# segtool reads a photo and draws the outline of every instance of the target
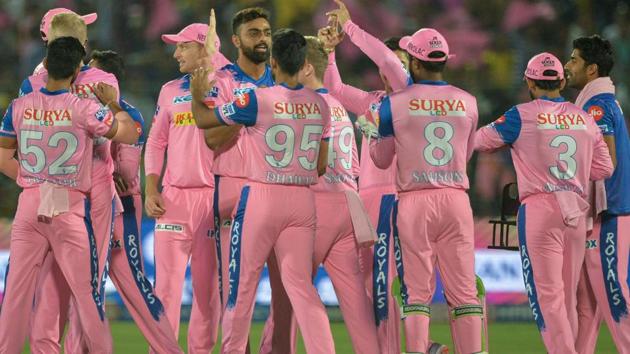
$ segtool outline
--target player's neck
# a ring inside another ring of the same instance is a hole
[[[277,84],[283,84],[288,87],[293,88],[294,88],[301,84],[298,80],[298,75],[295,75],[291,76],[287,74],[280,71],[279,70],[276,74],[275,80]]]
[[[265,73],[266,68],[266,64],[265,62],[257,64],[251,61],[242,55],[237,58],[237,64],[245,74],[256,80],[260,79]]]
[[[322,82],[319,80],[315,78],[310,78],[308,79],[303,81],[302,84],[306,87],[313,90],[316,90],[320,89],[325,88]]]
[[[49,77],[47,81],[45,86],[46,90],[53,92],[56,91],[63,90],[67,90],[70,88],[72,80],[71,78],[66,79],[62,80],[56,80]]]
[[[553,90],[549,91],[545,90],[538,90],[536,99],[543,98],[541,97],[552,98],[557,98],[562,97],[559,90]]]
[[[420,81],[443,81],[443,75],[442,73],[438,73],[428,72],[421,75],[419,82]]]

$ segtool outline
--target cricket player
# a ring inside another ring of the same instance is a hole
[[[144,120],[140,112],[121,97],[118,103],[132,118],[140,135],[138,142],[132,145],[112,143],[112,152],[115,167],[114,178],[117,192],[121,199],[124,207],[123,214],[116,214],[109,264],[109,274],[127,309],[152,348],[158,353],[182,353],[166,316],[161,302],[154,292],[153,286],[144,274],[141,246],[141,237],[142,203],[139,173],[141,153],[144,142]],[[113,51],[95,51],[91,53],[90,67],[97,68],[114,75],[120,83],[124,74],[124,64],[120,55]],[[81,353],[87,351],[76,312],[71,306],[70,319],[71,325],[65,340],[64,350],[68,353]]]
[[[215,68],[215,86],[206,100],[206,105],[213,107],[234,101],[237,97],[261,87],[269,87],[275,85],[272,75],[271,67],[267,64],[271,51],[271,32],[269,13],[261,7],[245,8],[236,13],[232,20],[232,42],[238,50],[238,56],[235,63]],[[215,176],[215,192],[214,197],[215,213],[214,218],[216,234],[217,250],[220,259],[222,298],[223,305],[227,297],[228,289],[226,281],[228,277],[229,245],[232,214],[235,209],[242,189],[247,180],[244,165],[245,146],[240,138],[242,125],[206,129],[206,141],[214,153],[214,162],[212,170]],[[281,283],[274,253],[267,262],[273,296],[270,316],[261,338],[260,353],[264,354],[273,352],[292,353],[296,350],[295,322],[291,315],[290,304]],[[212,22],[209,28],[215,28]],[[274,323],[278,329],[274,331]]]
[[[356,180],[359,174],[359,163],[353,125],[346,110],[323,86],[323,78],[328,62],[328,56],[319,40],[315,37],[307,37],[307,65],[300,75],[300,81],[305,87],[315,90],[323,97],[330,109],[330,138],[328,142],[328,162],[325,173],[311,189],[315,194],[315,201],[317,221],[313,265],[314,275],[320,264],[323,264],[332,281],[339,303],[355,352],[360,353],[380,353],[377,333],[369,299],[365,290],[365,286],[359,263],[359,247],[370,247],[374,242],[376,234],[358,196]]]
[[[402,310],[406,333],[406,352],[423,353],[429,346],[430,305],[434,290],[434,269],[436,262],[443,280],[446,298],[453,318],[452,333],[457,353],[482,353],[482,325],[483,307],[477,296],[474,268],[474,229],[472,211],[466,191],[469,187],[466,165],[473,152],[473,140],[478,118],[476,99],[468,93],[443,81],[443,71],[450,55],[447,41],[437,30],[423,27],[411,36],[403,37],[399,43],[411,55],[410,70],[415,83],[408,88],[389,95],[382,100],[375,116],[381,140],[371,141],[371,155],[377,167],[389,167],[395,154],[397,173],[396,181],[399,198],[396,223],[399,233],[403,267],[407,269],[400,281],[407,290]]]
[[[112,344],[98,290],[100,284],[93,279],[98,267],[96,244],[90,214],[90,202],[87,196],[91,188],[93,139],[101,137],[128,144],[136,143],[139,135],[129,115],[117,104],[117,89],[102,83],[96,85],[94,93],[110,109],[105,109],[91,100],[81,99],[70,92],[71,84],[79,74],[85,51],[81,42],[71,37],[62,37],[51,42],[44,63],[48,76],[45,86],[13,101],[5,114],[0,131],[0,171],[16,167],[13,158],[17,148],[19,163],[17,182],[23,188],[12,228],[10,274],[7,280],[6,292],[0,315],[0,353],[20,353],[27,335],[31,310],[39,270],[49,249],[72,292],[88,348],[91,353],[112,353]],[[55,320],[44,325],[55,326]]]
[[[343,3],[338,2],[340,8],[328,14],[335,17],[334,25],[320,30],[318,34],[329,54],[328,66],[324,76],[324,85],[335,98],[349,111],[357,115],[363,115],[371,106],[375,106],[385,94],[408,87],[409,77],[406,69],[409,62],[409,54],[398,46],[398,38],[388,39],[383,43],[362,29],[351,20],[349,12]],[[366,287],[371,298],[381,353],[400,353],[400,311],[394,296],[390,290],[397,269],[396,265],[393,229],[391,221],[393,206],[396,199],[395,174],[395,165],[385,169],[378,169],[369,157],[369,145],[364,139],[361,149],[361,162],[358,182],[359,194],[368,212],[372,224],[377,226],[378,239],[373,248],[360,250],[362,268],[366,278]],[[334,50],[342,38],[336,32],[336,23],[340,25],[351,41],[356,45],[378,66],[384,86],[384,90],[367,92],[343,83],[337,68]]]
[[[204,129],[225,125],[243,124],[242,138],[248,152],[245,161],[248,182],[243,188],[233,220],[230,239],[229,291],[223,318],[223,334],[222,353],[243,353],[246,348],[257,286],[261,270],[270,253],[275,252],[283,284],[294,310],[309,353],[330,353],[335,351],[326,312],[312,283],[312,260],[316,221],[314,196],[308,186],[317,182],[318,174],[324,174],[327,161],[327,143],[321,140],[329,138],[330,112],[325,101],[314,91],[303,87],[298,81],[298,72],[303,68],[306,54],[306,41],[302,35],[290,29],[284,29],[274,33],[271,66],[279,85],[242,94],[236,101],[211,109],[204,102],[211,85],[207,80],[208,70],[198,69],[193,77],[193,107],[198,127]]]
[[[585,201],[588,181],[610,177],[613,171],[612,162],[601,133],[592,117],[574,104],[564,101],[559,91],[564,85],[564,73],[562,63],[551,53],[541,53],[530,59],[525,72],[525,79],[532,101],[514,106],[493,123],[482,128],[477,132],[475,146],[479,151],[491,151],[509,144],[516,171],[521,204],[517,219],[520,253],[522,262],[524,282],[533,316],[549,353],[576,353],[575,345],[578,333],[578,319],[576,307],[576,297],[578,281],[585,253],[585,212],[589,204]]]
[[[579,353],[594,353],[602,315],[610,331],[619,353],[630,353],[630,319],[628,312],[630,296],[628,277],[630,250],[630,237],[624,236],[630,229],[630,165],[626,158],[630,153],[630,140],[624,116],[615,95],[615,87],[609,75],[614,63],[612,47],[610,42],[596,35],[588,37],[582,37],[573,41],[573,51],[570,59],[565,65],[567,84],[571,87],[581,90],[576,102],[577,106],[590,113],[601,130],[615,169],[611,177],[605,180],[607,210],[594,220],[592,232],[587,233],[585,261],[582,270],[578,299],[579,333],[576,348]]]
[[[65,13],[69,13],[74,14],[80,17],[84,22],[87,25],[94,23],[98,17],[97,13],[91,13],[81,16],[77,14],[73,11],[65,8],[53,8],[44,15],[40,24],[40,34],[42,39],[45,44],[49,42],[48,34],[50,30],[52,19],[58,14]],[[40,72],[44,69],[42,62],[34,70],[34,75]]]
[[[98,290],[101,304],[104,305],[103,288],[106,275],[106,260],[108,259],[114,212],[123,208],[117,196],[112,178],[113,164],[110,150],[111,142],[103,137],[94,138],[92,181],[90,193],[91,213],[97,250],[98,267],[93,275],[95,281],[101,284]],[[66,321],[70,299],[70,290],[60,269],[49,255],[43,265],[35,297],[30,338],[32,351],[51,353],[60,351],[61,339]],[[84,65],[72,84],[70,91],[81,98],[88,98],[99,104],[100,103],[94,92],[97,83],[102,82],[109,84],[118,92],[118,84],[115,75]],[[65,12],[53,16],[46,31],[48,42],[65,35],[76,38],[85,46],[87,42],[87,28],[83,19],[73,12]],[[49,74],[44,70],[24,80],[20,89],[20,96],[35,91],[45,86]],[[50,326],[50,322],[58,321],[58,325]]]
[[[145,190],[145,206],[148,216],[156,218],[154,247],[156,272],[155,290],[163,305],[176,337],[179,333],[181,300],[187,265],[190,258],[193,290],[193,300],[188,337],[188,353],[209,353],[216,343],[220,318],[220,306],[216,252],[212,231],[214,180],[212,173],[213,155],[206,145],[203,133],[197,129],[191,107],[190,74],[207,56],[204,46],[208,29],[207,24],[195,23],[187,26],[178,33],[163,35],[162,40],[167,43],[177,45],[173,57],[179,62],[179,69],[184,75],[163,85],[159,96],[155,115],[146,145],[145,160],[146,183]],[[157,189],[164,162],[165,152],[167,156],[166,166],[162,182],[162,192]]]

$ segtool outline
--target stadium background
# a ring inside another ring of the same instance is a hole
[[[565,61],[571,53],[571,39],[598,32],[613,42],[616,60],[612,76],[618,91],[618,98],[626,112],[630,112],[630,1],[598,0],[557,1],[499,0],[346,0],[353,20],[378,38],[412,33],[420,27],[435,27],[445,35],[456,57],[449,61],[446,80],[471,92],[478,98],[481,125],[492,121],[512,105],[530,99],[522,82],[522,74],[528,59],[540,51],[550,51]],[[259,5],[272,11],[272,28],[292,27],[306,34],[314,34],[326,21],[324,13],[334,7],[332,0],[243,0],[221,1],[195,0],[0,0],[0,47],[4,49],[0,59],[0,109],[4,110],[15,96],[22,80],[29,75],[46,52],[39,34],[39,24],[43,14],[52,7],[68,7],[79,13],[98,12],[98,21],[89,27],[90,49],[113,49],[122,54],[127,65],[126,78],[120,85],[122,94],[142,112],[149,128],[157,97],[162,84],[180,75],[172,57],[173,47],[165,44],[159,38],[162,33],[174,33],[191,22],[206,22],[209,7],[217,10],[218,32],[222,40],[222,52],[230,59],[235,59],[236,52],[230,41],[232,14],[244,7]],[[492,231],[487,218],[498,213],[500,191],[504,184],[515,180],[508,152],[499,154],[475,156],[470,164],[471,198],[476,219],[476,270],[486,284],[493,330],[511,332],[508,322],[531,320],[522,282],[518,253],[486,250]],[[382,86],[375,66],[346,39],[336,53],[343,81],[365,89],[378,89]],[[4,269],[8,259],[9,235],[19,190],[10,180],[0,175],[0,290],[4,283]],[[334,321],[341,321],[332,285],[321,269],[315,283]],[[152,220],[143,221],[143,246],[147,275],[153,277]],[[118,320],[130,319],[110,282],[107,287],[110,319]],[[256,320],[265,319],[270,293],[264,274],[257,295]],[[439,284],[434,319],[438,322],[447,319]],[[524,327],[533,342],[540,342],[532,324]],[[189,276],[184,291],[184,303],[190,304],[191,289]],[[606,336],[598,352],[606,352],[612,345]],[[126,324],[118,324],[112,329],[126,334]],[[564,95],[571,99],[577,94],[567,89]]]

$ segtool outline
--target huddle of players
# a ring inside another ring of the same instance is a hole
[[[610,45],[598,37],[578,38],[566,74],[558,58],[546,52],[531,59],[524,76],[533,101],[510,108],[500,119],[478,131],[476,100],[470,94],[443,81],[442,73],[450,54],[446,39],[434,29],[421,29],[411,36],[382,43],[353,23],[345,6],[338,0],[339,9],[327,13],[332,25],[320,30],[316,39],[285,28],[271,35],[268,13],[259,8],[244,9],[234,16],[232,42],[240,51],[235,64],[220,55],[213,14],[209,25],[193,24],[162,40],[177,46],[174,55],[184,76],[163,86],[145,151],[147,215],[155,218],[155,291],[143,274],[138,234],[141,210],[138,176],[142,119],[131,106],[119,100],[116,79],[98,68],[81,66],[87,35],[85,25],[96,20],[96,13],[81,17],[65,9],[52,9],[42,20],[43,39],[49,43],[45,69],[26,80],[3,120],[0,132],[0,169],[24,187],[12,231],[10,268],[0,320],[0,352],[18,353],[29,330],[33,352],[58,352],[68,312],[71,323],[65,346],[67,352],[112,352],[111,340],[104,315],[102,280],[109,274],[154,352],[181,352],[176,342],[186,264],[190,258],[193,281],[193,301],[188,340],[188,352],[210,352],[222,327],[222,353],[241,353],[249,350],[248,336],[258,277],[267,262],[272,288],[272,309],[264,331],[260,352],[295,352],[296,323],[309,353],[335,352],[326,313],[310,278],[321,262],[331,276],[356,353],[398,353],[401,310],[408,353],[438,353],[446,348],[429,340],[430,303],[435,287],[434,265],[439,267],[444,283],[454,341],[458,354],[488,351],[484,304],[474,276],[473,219],[467,193],[466,165],[474,150],[491,151],[509,144],[520,184],[519,238],[525,281],[533,313],[549,353],[592,352],[603,315],[620,352],[629,349],[627,265],[630,241],[616,235],[629,211],[626,162],[615,158],[630,146],[624,120],[608,75],[613,63]],[[336,67],[334,47],[342,40],[338,27],[378,65],[386,90],[368,92],[343,84]],[[360,169],[353,125],[345,109],[361,116],[357,123],[365,136]],[[570,85],[583,89],[576,105],[564,101],[559,93],[567,76]],[[593,198],[593,230],[587,236],[585,210]],[[400,295],[390,290],[396,271],[401,284]],[[589,194],[590,180],[606,179]],[[400,309],[394,297],[402,297]]]

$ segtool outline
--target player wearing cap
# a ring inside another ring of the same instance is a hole
[[[145,206],[148,216],[156,218],[154,248],[156,273],[155,288],[157,296],[162,300],[167,317],[177,338],[179,332],[181,300],[187,264],[190,258],[193,293],[193,299],[188,338],[188,353],[209,353],[216,343],[220,318],[220,306],[216,250],[212,235],[213,198],[214,179],[211,171],[213,155],[206,145],[203,132],[197,129],[191,109],[190,74],[207,56],[204,46],[208,29],[206,24],[196,23],[185,27],[178,34],[162,35],[163,42],[177,45],[173,57],[179,62],[179,71],[185,75],[162,86],[146,146],[145,159],[146,184],[145,189]],[[165,152],[167,156],[165,172],[162,181],[162,192],[157,188],[164,163]]]
[[[298,73],[305,64],[306,42],[302,35],[290,29],[284,29],[274,33],[271,65],[279,85],[255,90],[242,95],[235,101],[210,109],[204,102],[211,87],[205,70],[196,71],[193,80],[193,106],[198,127],[204,129],[223,125],[244,124],[241,140],[249,148],[245,162],[245,173],[248,177],[248,183],[243,187],[235,214],[230,237],[229,291],[223,318],[223,334],[222,353],[241,353],[245,351],[258,281],[263,266],[272,250],[276,254],[282,282],[293,307],[309,353],[334,353],[334,346],[325,310],[311,281],[313,246],[316,219],[313,193],[307,186],[317,183],[318,174],[324,174],[327,161],[327,143],[321,140],[329,138],[330,112],[326,103],[315,91],[305,88],[298,83]]]
[[[53,18],[58,14],[67,13],[75,14],[83,20],[86,26],[93,23],[98,19],[97,13],[90,13],[82,16],[77,14],[73,11],[65,8],[55,8],[46,12],[46,14],[44,15],[40,24],[40,34],[42,39],[45,43],[49,42],[48,36]],[[34,70],[33,74],[36,74],[40,72],[44,69],[43,64],[44,63],[40,63]],[[81,43],[85,46],[87,45],[87,41],[86,43]]]
[[[318,34],[329,54],[328,64],[324,77],[324,84],[332,96],[339,100],[346,109],[356,115],[363,115],[371,106],[375,106],[386,94],[407,87],[409,75],[406,70],[409,63],[409,54],[398,46],[399,38],[390,38],[383,43],[362,29],[350,19],[350,15],[344,3],[338,2],[339,8],[330,12],[331,26],[321,29]],[[380,349],[384,353],[400,353],[400,311],[394,296],[390,291],[396,272],[395,250],[391,217],[396,196],[395,177],[395,164],[386,169],[380,169],[376,167],[369,156],[369,144],[364,140],[361,146],[360,167],[358,182],[359,193],[373,225],[377,226],[378,239],[373,248],[360,250],[361,267],[365,277],[366,288],[371,297],[375,322],[377,326]],[[367,92],[343,83],[336,65],[335,48],[340,42],[342,37],[335,32],[338,23],[352,42],[360,49],[378,66],[385,90]]]
[[[594,220],[593,231],[587,234],[585,262],[583,266],[578,295],[579,332],[577,344],[578,353],[594,353],[602,315],[605,319],[619,353],[630,353],[630,319],[628,315],[630,303],[630,293],[627,282],[630,252],[630,238],[627,233],[630,228],[630,164],[627,157],[630,153],[630,140],[623,113],[615,96],[615,88],[609,75],[614,63],[612,49],[610,42],[596,35],[574,39],[572,57],[565,65],[567,85],[581,90],[575,104],[592,115],[601,130],[611,156],[615,169],[611,177],[605,180],[607,210]]]
[[[35,297],[30,341],[32,350],[38,352],[58,352],[63,331],[65,326],[70,298],[70,290],[59,268],[53,261],[53,257],[49,254],[42,267],[42,275],[38,281],[37,292]],[[95,281],[103,286],[106,272],[106,261],[108,257],[114,210],[120,211],[122,207],[115,193],[115,188],[112,180],[113,164],[110,150],[111,142],[104,138],[94,138],[92,181],[90,193],[91,213],[97,250],[98,265],[93,276]],[[85,46],[87,42],[87,28],[83,19],[73,12],[63,12],[53,16],[49,25],[43,26],[48,42],[63,36],[74,37]],[[79,97],[92,99],[96,103],[101,104],[95,95],[95,88],[98,82],[109,83],[118,93],[118,83],[114,76],[101,70],[84,65],[72,84],[70,91]],[[24,80],[20,88],[20,95],[35,91],[45,86],[48,78],[46,70],[40,72]],[[99,288],[101,302],[104,306],[104,295]],[[49,322],[59,321],[57,326],[49,326]]]
[[[494,122],[477,131],[475,146],[479,151],[490,151],[509,145],[516,170],[521,207],[518,212],[518,234],[524,281],[533,315],[549,353],[576,353],[575,345],[578,333],[576,295],[581,266],[584,259],[585,229],[584,213],[589,204],[585,200],[589,181],[609,177],[613,170],[612,162],[601,133],[592,117],[575,105],[565,101],[559,93],[564,84],[564,72],[561,62],[551,53],[541,53],[530,59],[525,72],[525,79],[532,101],[514,106]]]
[[[429,335],[430,305],[434,289],[434,269],[436,261],[443,280],[445,293],[452,316],[452,328],[456,351],[462,353],[477,353],[482,351],[482,324],[483,308],[477,296],[474,268],[474,236],[472,212],[466,191],[469,187],[466,165],[473,152],[473,140],[478,118],[476,100],[472,95],[443,81],[442,72],[450,55],[447,40],[436,30],[424,27],[412,35],[401,39],[400,44],[412,57],[410,68],[415,84],[408,88],[385,97],[376,111],[375,117],[381,139],[371,142],[371,155],[377,167],[388,167],[397,155],[397,187],[399,198],[396,222],[399,234],[403,268],[414,270],[400,274],[404,301],[402,312],[405,323],[407,352],[423,352],[428,346]]]
[[[98,266],[95,237],[90,216],[90,204],[87,194],[91,190],[92,138],[101,137],[128,144],[136,143],[138,132],[130,117],[117,103],[117,91],[111,86],[99,82],[94,92],[103,103],[107,103],[110,109],[104,109],[93,101],[79,98],[69,92],[72,82],[80,72],[81,59],[86,55],[82,44],[74,38],[62,37],[51,42],[44,62],[48,77],[44,87],[14,100],[7,110],[0,129],[0,170],[5,172],[17,149],[20,166],[16,181],[23,188],[12,229],[10,273],[0,315],[0,353],[20,353],[28,332],[29,320],[38,274],[47,252],[51,249],[55,260],[72,292],[89,351],[93,353],[112,353],[111,338],[98,290],[99,284],[92,277]],[[57,322],[51,321],[44,326],[54,326]]]
[[[143,126],[144,121],[140,112],[121,97],[118,103],[132,118],[140,135],[138,142],[134,145],[113,143],[112,149],[115,165],[114,179],[117,192],[121,199],[124,209],[123,213],[115,217],[109,269],[111,279],[136,324],[147,340],[150,346],[160,353],[181,353],[170,324],[165,316],[162,303],[154,292],[153,286],[144,274],[141,249],[140,228],[142,217],[142,200],[140,192],[139,173],[141,153],[144,142]],[[124,73],[124,64],[119,54],[112,51],[95,51],[91,53],[90,66],[115,75],[119,83]],[[88,351],[82,335],[78,316],[71,305],[70,317],[70,329],[64,340],[64,348],[67,353],[80,353]]]

